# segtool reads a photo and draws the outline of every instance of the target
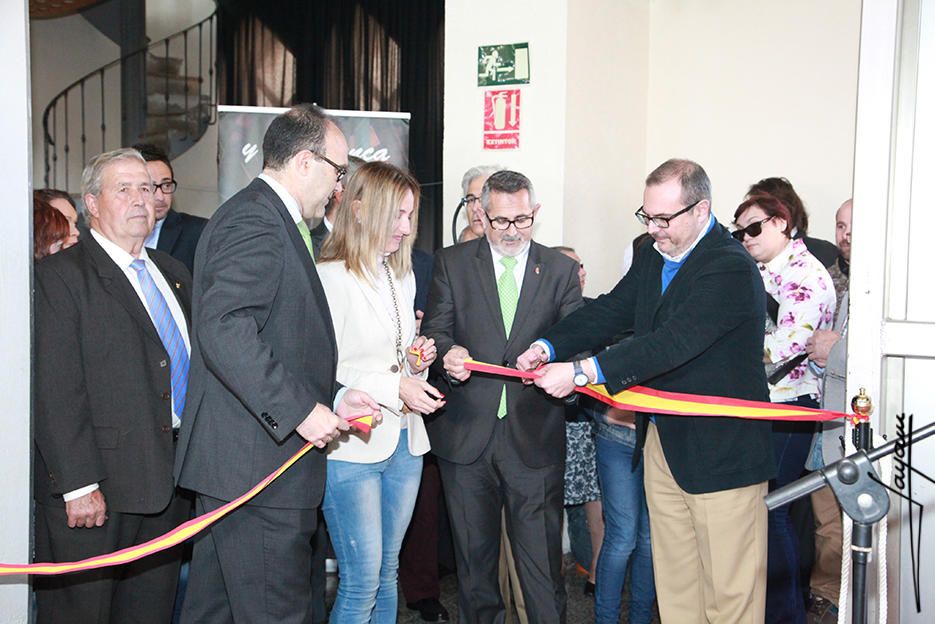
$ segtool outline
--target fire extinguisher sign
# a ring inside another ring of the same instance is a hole
[[[485,91],[483,148],[487,150],[506,149],[519,149],[520,111],[520,89],[496,89]]]

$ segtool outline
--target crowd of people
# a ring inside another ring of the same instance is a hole
[[[851,203],[836,212],[836,245],[809,237],[806,207],[788,179],[769,177],[752,185],[726,227],[714,216],[708,174],[695,161],[670,159],[649,173],[637,219],[647,230],[629,246],[629,269],[610,293],[584,299],[586,271],[575,249],[543,247],[531,237],[541,209],[531,179],[498,165],[472,167],[461,180],[468,221],[459,243],[428,255],[413,248],[420,206],[420,183],[396,165],[351,159],[341,130],[317,106],[299,105],[274,118],[263,140],[263,172],[206,220],[173,210],[176,176],[166,155],[151,144],[116,150],[92,157],[82,176],[82,215],[67,192],[44,189],[34,195],[35,319],[35,560],[74,561],[139,544],[240,497],[309,443],[316,446],[255,497],[184,544],[119,567],[35,580],[38,622],[281,622],[384,623],[397,621],[399,584],[407,605],[429,623],[449,620],[438,587],[439,514],[446,508],[456,569],[458,622],[503,623],[515,609],[521,623],[564,622],[567,602],[562,540],[564,526],[587,555],[578,557],[599,623],[617,623],[628,596],[628,622],[821,623],[835,621],[840,580],[841,514],[828,488],[813,494],[805,531],[787,506],[767,513],[763,495],[841,457],[840,425],[633,413],[576,397],[575,388],[602,383],[612,394],[638,384],[659,390],[843,410]],[[471,371],[471,359],[539,373],[534,380],[507,379]],[[340,578],[331,614],[325,608],[325,557],[332,548]],[[374,428],[362,434],[350,422],[369,415]]]

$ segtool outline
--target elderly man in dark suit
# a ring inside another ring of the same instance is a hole
[[[639,249],[632,268],[615,288],[550,329],[516,361],[519,368],[529,370],[546,361],[571,359],[579,351],[602,346],[624,331],[634,331],[634,337],[591,358],[548,365],[536,383],[554,396],[566,396],[577,386],[600,381],[613,393],[637,384],[664,391],[769,401],[762,359],[766,295],[754,261],[711,214],[710,182],[702,166],[687,160],[669,160],[648,175],[642,206],[635,214],[655,241]],[[681,624],[713,622],[759,623],[764,621],[766,566],[766,508],[762,500],[776,471],[769,422],[719,417],[685,417],[638,414],[637,443],[644,453],[644,471],[660,619]]]
[[[188,335],[191,286],[187,269],[171,257],[142,245],[153,224],[152,182],[141,155],[135,150],[125,149],[98,155],[88,165],[83,173],[84,200],[90,219],[90,233],[74,246],[39,263],[35,272],[35,447],[36,555],[42,561],[78,560],[144,542],[175,527],[187,517],[188,507],[176,494],[172,476],[175,438],[186,401],[190,352]],[[130,565],[61,577],[36,578],[38,622],[169,622],[180,562],[179,546]]]
[[[208,512],[241,495],[296,453],[308,440],[321,449],[348,427],[345,419],[380,412],[377,405],[367,394],[336,385],[336,344],[328,304],[311,256],[311,238],[305,220],[321,216],[325,203],[345,173],[347,146],[341,131],[316,106],[300,105],[274,118],[263,140],[264,168],[260,176],[220,207],[203,233],[195,259],[192,366],[189,406],[180,439],[176,471],[180,485],[196,492],[196,511]],[[253,500],[210,528],[195,543],[188,591],[182,613],[183,623],[250,622],[305,623],[310,616],[312,538],[325,479],[325,457],[315,450],[302,458]]]
[[[166,153],[152,144],[138,144],[133,147],[140,151],[147,163],[147,167],[154,183],[154,195],[153,200],[156,220],[152,230],[145,241],[146,246],[167,253],[184,264],[191,274],[193,272],[195,251],[202,232],[207,222],[205,218],[175,211],[172,207],[174,195],[178,185],[174,177],[174,170]]]
[[[446,409],[427,425],[433,449],[437,456],[450,516],[457,560],[459,621],[476,623],[503,622],[504,608],[497,581],[501,512],[505,508],[507,525],[530,620],[541,623],[565,621],[566,599],[562,570],[561,528],[565,448],[563,403],[519,382],[475,374],[464,368],[466,357],[494,363],[512,363],[537,335],[582,304],[576,263],[559,253],[531,241],[532,224],[539,209],[530,180],[518,172],[502,171],[489,176],[482,193],[487,237],[438,251],[422,333],[435,340],[442,357],[435,370],[453,380]]]

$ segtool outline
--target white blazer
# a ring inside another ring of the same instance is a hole
[[[343,260],[317,264],[317,270],[327,296],[335,331],[338,348],[337,380],[346,386],[367,391],[377,402],[401,411],[404,403],[399,397],[400,375],[412,375],[405,364],[402,371],[393,372],[392,368],[397,367],[395,314],[389,310],[374,286],[346,270]],[[401,416],[383,408],[383,422],[366,435],[356,432],[345,434],[328,446],[328,459],[362,463],[375,463],[389,458],[397,447],[404,417],[410,454],[417,456],[424,454],[431,448],[422,416],[414,411]],[[415,278],[412,272],[396,283],[402,331],[402,347],[404,351],[415,340],[415,319],[413,308],[415,293]]]

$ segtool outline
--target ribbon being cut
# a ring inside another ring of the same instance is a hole
[[[575,390],[619,409],[640,412],[684,416],[710,416],[795,421],[822,421],[849,418],[856,422],[860,417],[837,412],[764,402],[669,392],[636,386],[612,395],[601,385],[589,385]],[[18,564],[0,564],[0,576],[25,574],[40,575],[55,575],[82,571],[128,563],[172,547],[197,534],[253,498],[314,447],[310,442],[280,467],[240,497],[213,511],[188,521],[168,533],[145,543],[114,552],[75,562]],[[511,368],[466,359],[465,368],[474,372],[531,380],[540,376],[534,371],[526,372]],[[370,416],[351,421],[353,427],[365,433],[371,429],[372,420]]]

